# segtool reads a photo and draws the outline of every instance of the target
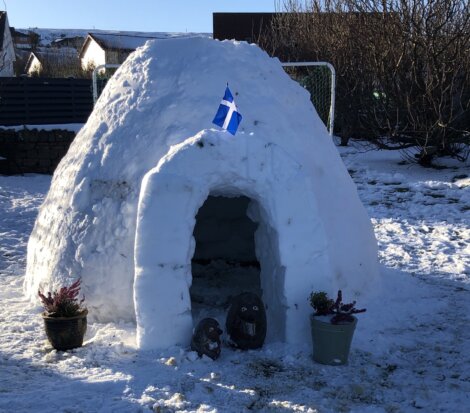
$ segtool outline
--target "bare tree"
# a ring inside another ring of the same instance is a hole
[[[288,0],[282,4],[287,13],[279,13],[273,21],[271,37],[264,39],[264,47],[284,59],[313,59],[330,61],[337,69],[337,133],[345,138],[366,138],[381,148],[394,149],[419,148],[418,161],[428,166],[437,155],[449,155],[461,160],[467,159],[469,154],[470,136],[470,12],[468,0],[312,0],[306,1]]]

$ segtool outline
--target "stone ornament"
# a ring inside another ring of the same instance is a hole
[[[228,313],[226,323],[227,332],[232,343],[236,347],[243,350],[261,348],[266,337],[267,325],[266,315],[264,305],[260,297],[253,293],[249,292],[245,292],[233,298]]]
[[[201,358],[204,354],[214,360],[220,356],[221,350],[221,342],[220,337],[223,332],[220,328],[217,320],[210,318],[203,318],[197,325],[191,340],[191,350],[196,351]]]

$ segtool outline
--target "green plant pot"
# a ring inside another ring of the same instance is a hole
[[[357,322],[356,316],[353,322],[349,323],[333,325],[328,321],[319,320],[316,316],[310,315],[313,350],[313,359],[319,363],[329,365],[342,365],[347,364],[351,343]]]
[[[57,350],[64,351],[82,346],[87,327],[87,318],[86,318],[88,311],[84,310],[81,314],[73,317],[53,317],[47,316],[44,312],[42,315],[44,322],[47,337],[52,346]]]

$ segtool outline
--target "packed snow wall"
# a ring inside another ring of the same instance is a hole
[[[196,212],[209,195],[232,197],[243,195],[251,199],[248,215],[259,224],[255,234],[256,255],[261,265],[261,288],[268,321],[268,338],[277,341],[285,339],[294,342],[304,342],[308,336],[308,308],[305,291],[314,288],[327,288],[332,276],[328,258],[326,237],[308,175],[304,173],[302,166],[281,147],[263,139],[253,139],[248,135],[240,134],[235,140],[223,131],[206,130],[174,147],[144,179],[137,220],[135,298],[139,343],[141,347],[152,348],[156,342],[162,347],[189,340],[193,325],[188,289],[191,284],[191,269],[190,262],[195,250],[194,240],[191,235],[195,222]],[[166,293],[157,296],[158,290]]]
[[[131,320],[149,317],[150,311],[144,302],[140,308],[139,293],[147,281],[153,284],[149,266],[156,264],[145,238],[154,239],[160,228],[136,234],[137,222],[153,222],[150,217],[159,213],[144,205],[152,204],[160,211],[180,216],[179,221],[187,224],[184,239],[179,239],[181,248],[174,251],[164,248],[167,263],[174,254],[187,263],[194,250],[191,225],[201,203],[218,188],[203,184],[190,208],[182,209],[177,203],[177,191],[173,203],[165,204],[152,197],[153,189],[160,182],[178,189],[178,179],[165,181],[158,177],[159,171],[178,164],[176,153],[188,151],[196,140],[207,139],[215,145],[219,139],[224,149],[213,156],[220,157],[219,169],[212,172],[211,179],[239,179],[236,194],[252,197],[267,228],[257,234],[256,254],[262,264],[264,254],[280,257],[272,271],[288,269],[272,292],[274,303],[282,303],[278,317],[285,317],[283,330],[275,338],[297,341],[300,335],[287,332],[294,321],[287,319],[285,306],[296,304],[302,316],[308,312],[307,296],[311,289],[324,289],[333,293],[338,287],[347,290],[349,296],[360,295],[377,273],[376,244],[369,218],[359,200],[354,186],[326,130],[310,102],[308,93],[286,75],[278,60],[270,57],[256,46],[244,43],[196,38],[151,41],[130,56],[109,82],[88,121],[79,133],[53,176],[51,188],[40,211],[28,245],[25,293],[35,301],[38,288],[49,290],[81,276],[91,318],[102,321]],[[236,136],[214,131],[211,122],[228,81],[244,119]],[[310,224],[279,239],[280,216],[291,222],[304,216],[306,209],[310,208]],[[289,187],[296,179],[278,184],[275,177],[277,173],[301,177],[305,193],[302,197],[289,195]],[[191,275],[186,268],[185,276],[174,272],[167,283],[182,283],[182,291],[190,287]],[[238,161],[238,172],[225,161],[226,151],[244,155]],[[187,175],[202,176],[203,164],[195,162],[194,169],[182,171]],[[294,270],[299,262],[311,263],[308,273]],[[256,167],[266,171],[255,174],[249,159],[262,159]],[[282,162],[264,149],[271,147],[281,154]],[[140,280],[135,287],[137,310],[134,304],[134,279]],[[261,186],[261,176],[273,183]],[[292,211],[288,215],[278,215],[280,211]],[[151,270],[158,275],[158,265]]]

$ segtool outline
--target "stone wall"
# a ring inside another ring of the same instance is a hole
[[[0,174],[11,174],[34,173],[52,174],[59,162],[66,153],[76,134],[72,131],[59,129],[51,130],[25,129],[17,131],[10,129],[0,129]]]

